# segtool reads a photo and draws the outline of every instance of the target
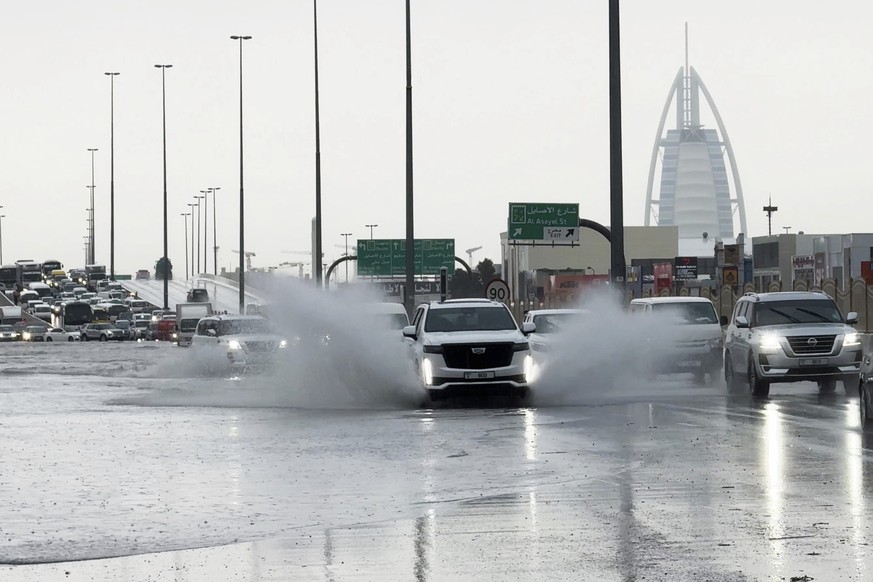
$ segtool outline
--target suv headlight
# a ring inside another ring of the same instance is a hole
[[[859,333],[855,332],[851,332],[846,334],[844,338],[843,345],[847,347],[855,346],[859,346],[861,343],[861,337]]]
[[[763,353],[774,353],[781,350],[780,336],[773,334],[763,334],[759,341],[759,350]]]
[[[719,338],[713,338],[708,341],[709,347],[714,349],[723,347],[722,346],[722,340],[719,336]]]
[[[528,351],[531,347],[529,342],[521,342],[519,343],[514,343],[513,346],[513,352]]]
[[[242,347],[239,341],[237,340],[228,340],[227,345],[228,349],[233,350],[238,350],[242,349]]]
[[[287,340],[283,339],[279,342],[278,347],[281,348],[287,348],[288,344]]]
[[[423,345],[423,352],[425,353],[440,354],[444,353],[443,347],[440,345]]]

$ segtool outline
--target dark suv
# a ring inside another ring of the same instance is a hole
[[[725,334],[724,365],[725,379],[729,389],[735,389],[747,381],[751,392],[754,396],[768,396],[771,383],[807,381],[817,382],[820,392],[827,393],[835,390],[837,380],[841,380],[847,392],[853,392],[858,385],[861,359],[861,337],[850,324],[857,323],[857,313],[851,312],[844,319],[832,297],[820,292],[777,292],[773,293],[748,293],[740,298],[734,310]]]
[[[188,291],[187,296],[187,302],[209,302],[209,295],[207,289],[203,288],[193,288]]]

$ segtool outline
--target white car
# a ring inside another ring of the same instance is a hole
[[[525,313],[524,322],[533,323],[536,327],[536,331],[528,336],[535,359],[539,354],[550,351],[555,341],[556,335],[567,331],[580,324],[583,318],[591,314],[590,310],[584,309],[561,308],[563,309],[551,309],[531,310]]]
[[[505,304],[485,299],[458,299],[441,302],[435,301],[420,305],[415,312],[413,324],[403,329],[403,336],[410,339],[415,371],[431,400],[439,400],[459,394],[476,395],[495,390],[523,397],[527,394],[533,362],[527,335],[536,330],[533,323],[525,322],[519,327]]]
[[[288,343],[275,329],[268,319],[261,316],[237,315],[214,315],[200,319],[191,341],[191,347],[203,354],[206,365],[222,365],[237,371],[257,370],[271,366],[279,352],[287,347]]]
[[[67,331],[62,328],[50,328],[43,336],[44,342],[69,342],[80,341],[80,333],[77,331]]]
[[[31,314],[35,317],[42,320],[47,321],[51,321],[52,313],[52,307],[45,303],[41,303],[33,306],[31,310]]]

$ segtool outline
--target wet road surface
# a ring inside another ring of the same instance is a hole
[[[873,580],[873,555],[868,550],[873,484],[873,439],[859,429],[857,396],[819,397],[814,384],[775,385],[767,402],[725,393],[723,386],[698,387],[683,377],[644,381],[607,395],[581,383],[573,406],[544,406],[535,399],[525,404],[416,409],[399,397],[395,406],[360,404],[347,410],[304,409],[283,391],[284,379],[191,378],[185,351],[164,344],[50,345],[4,345],[0,381],[0,580],[19,582],[37,580],[254,580]],[[313,385],[312,390],[342,390]]]

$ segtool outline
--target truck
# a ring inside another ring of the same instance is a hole
[[[22,308],[18,306],[2,306],[0,309],[0,324],[10,325],[21,321],[23,317]]]
[[[199,320],[204,317],[212,315],[213,311],[211,302],[195,302],[191,303],[180,303],[176,305],[176,310],[177,340],[179,346],[189,346]]]
[[[85,265],[85,273],[86,283],[90,291],[97,291],[96,286],[98,281],[103,280],[107,278],[105,265],[93,264]]]

